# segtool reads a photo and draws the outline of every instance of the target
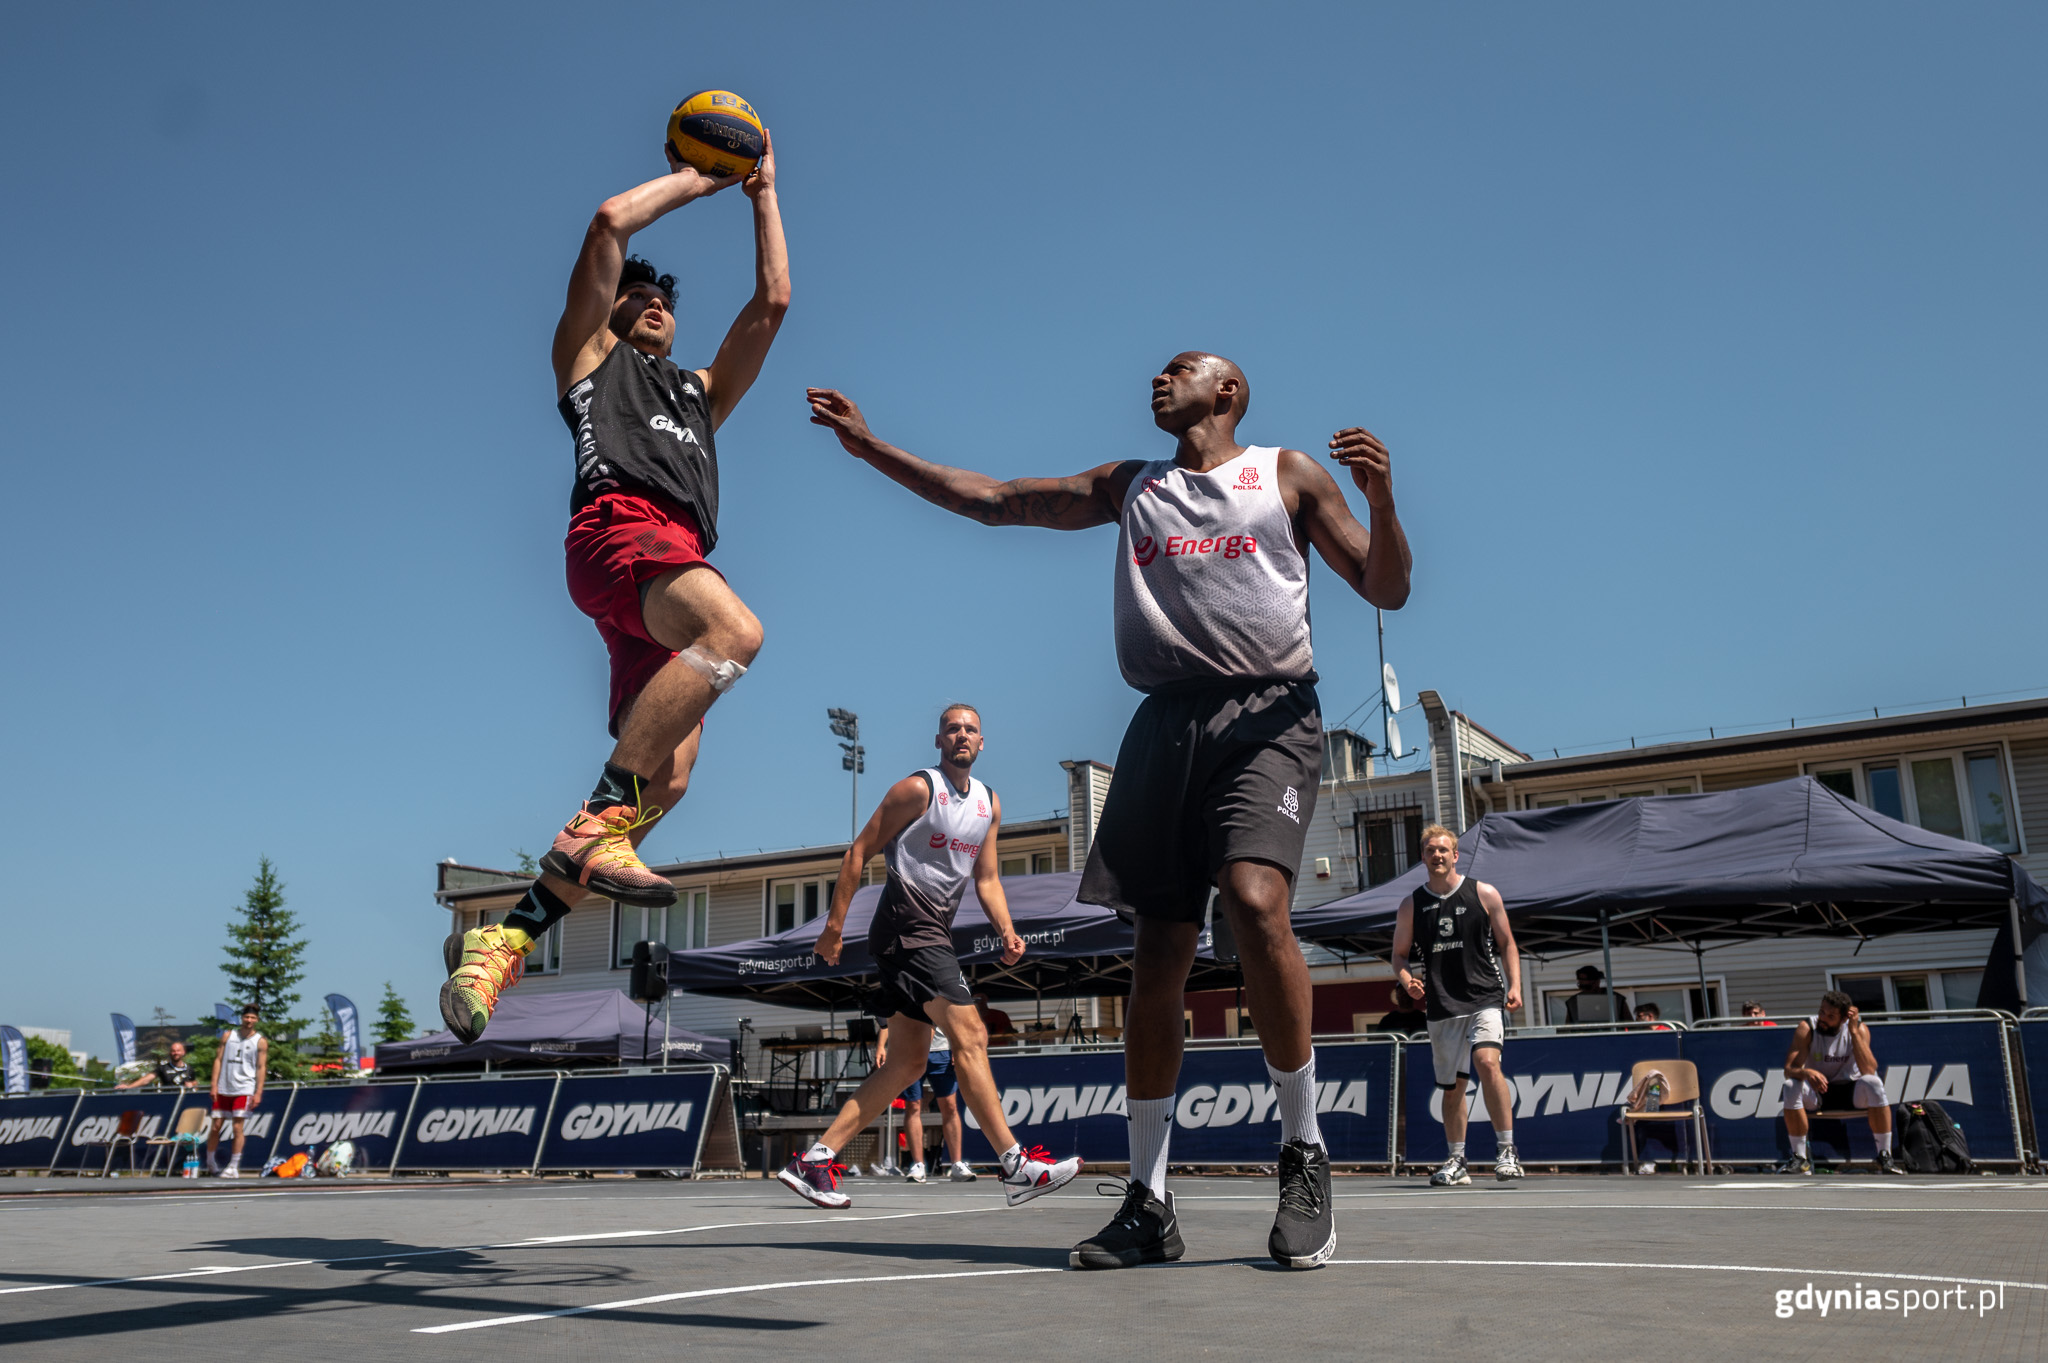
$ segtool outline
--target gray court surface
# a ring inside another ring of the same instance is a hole
[[[1429,1190],[1419,1178],[1339,1177],[1337,1259],[1317,1272],[1283,1272],[1263,1257],[1275,1185],[1255,1178],[1174,1179],[1189,1256],[1179,1264],[1099,1274],[1067,1270],[1067,1246],[1100,1227],[1115,1207],[1086,1175],[1061,1194],[1008,1210],[991,1178],[969,1185],[852,1182],[853,1208],[825,1213],[772,1183],[611,1180],[384,1186],[368,1180],[322,1185],[0,1182],[0,1349],[35,1359],[282,1359],[606,1357],[1077,1358],[1288,1355],[1459,1359],[1684,1357],[2039,1358],[2048,1339],[2048,1179],[1533,1177],[1522,1186]]]

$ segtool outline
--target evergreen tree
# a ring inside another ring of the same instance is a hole
[[[286,906],[283,887],[267,857],[262,857],[253,884],[246,893],[239,922],[230,921],[223,971],[229,978],[231,1003],[238,1008],[254,1002],[261,1014],[260,1031],[270,1039],[268,1068],[271,1079],[290,1080],[308,1078],[309,1067],[300,1051],[300,1037],[312,1025],[308,1020],[289,1016],[302,999],[295,988],[304,978],[303,961],[307,943],[299,934],[299,921]]]
[[[380,1002],[375,1030],[376,1042],[389,1043],[410,1039],[415,1031],[415,1024],[403,1000],[398,996],[390,982],[385,981],[383,997]]]

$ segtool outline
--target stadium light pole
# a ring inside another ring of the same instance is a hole
[[[856,713],[840,708],[829,708],[827,712],[832,734],[843,740],[839,745],[842,749],[842,769],[852,773],[852,789],[849,842],[857,836],[858,820],[858,777],[864,770],[864,747],[860,744],[859,721]]]

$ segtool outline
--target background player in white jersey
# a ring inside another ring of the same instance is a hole
[[[967,1103],[1002,1162],[1002,1187],[1011,1206],[1052,1191],[1070,1181],[1082,1166],[1078,1156],[1058,1161],[1042,1148],[1024,1150],[1009,1130],[989,1066],[987,1036],[952,944],[952,920],[970,877],[990,924],[1004,940],[1003,963],[1021,960],[1026,945],[1013,929],[997,870],[1000,805],[996,795],[969,773],[984,744],[978,711],[956,704],[942,712],[937,738],[940,764],[895,783],[845,855],[816,955],[836,965],[841,955],[844,922],[863,869],[878,850],[884,854],[889,874],[867,935],[881,986],[872,1010],[889,1028],[885,1055],[818,1142],[780,1171],[779,1180],[818,1206],[845,1207],[852,1199],[838,1190],[837,1153],[903,1090],[926,1073],[934,1023],[942,1027],[951,1041],[955,1073]]]
[[[1889,1099],[1874,1055],[1869,1026],[1861,1021],[1859,1011],[1847,994],[1831,990],[1822,995],[1816,1014],[1797,1025],[1786,1063],[1783,1108],[1791,1154],[1774,1172],[1809,1176],[1813,1170],[1809,1147],[1810,1111],[1831,1112],[1866,1110],[1877,1151],[1876,1166],[1881,1174],[1902,1174],[1906,1172],[1892,1152],[1893,1128]]]
[[[1497,1139],[1496,1178],[1503,1183],[1522,1178],[1513,1131],[1513,1091],[1502,1069],[1505,1016],[1521,1006],[1519,957],[1501,896],[1494,886],[1457,873],[1457,835],[1443,825],[1430,825],[1420,835],[1427,882],[1399,903],[1392,953],[1400,986],[1413,998],[1426,1000],[1427,1023],[1449,1157],[1430,1179],[1432,1186],[1470,1185],[1466,1159],[1467,1081],[1475,1071]],[[1424,979],[1418,979],[1410,968],[1410,951],[1420,940]]]
[[[240,1029],[222,1032],[213,1068],[210,1086],[212,1115],[207,1150],[208,1170],[229,1178],[238,1178],[245,1139],[245,1123],[248,1113],[260,1105],[267,1071],[267,1039],[255,1031],[261,1016],[256,1006],[248,1005],[242,1011]],[[232,1120],[233,1130],[231,1156],[225,1172],[219,1168],[217,1150],[224,1122]]]
[[[1308,622],[1306,549],[1311,543],[1345,584],[1376,605],[1397,609],[1408,597],[1411,558],[1394,509],[1388,450],[1371,433],[1350,427],[1328,442],[1369,503],[1372,531],[1359,524],[1331,475],[1302,451],[1239,445],[1235,431],[1249,404],[1249,382],[1235,363],[1210,353],[1177,354],[1151,382],[1153,422],[1177,441],[1171,460],[1111,462],[1070,478],[1007,480],[928,462],[875,438],[855,404],[834,390],[810,389],[813,421],[832,429],[848,451],[936,505],[983,522],[1075,530],[1121,523],[1114,596],[1117,655],[1127,683],[1148,694],[1126,732],[1079,895],[1134,920],[1134,976],[1124,1037],[1132,1172],[1121,1209],[1104,1230],[1073,1249],[1074,1266],[1103,1269],[1177,1258],[1184,1252],[1164,1174],[1183,1044],[1183,992],[1214,887],[1238,946],[1247,999],[1276,1089],[1281,1123],[1280,1206],[1267,1249],[1285,1267],[1316,1268],[1335,1250],[1328,1158],[1317,1123],[1309,972],[1289,923],[1292,888],[1320,779],[1321,724]]]

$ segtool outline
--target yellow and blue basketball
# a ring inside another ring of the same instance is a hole
[[[675,108],[668,123],[667,142],[678,158],[705,174],[715,177],[750,174],[764,151],[763,126],[757,114],[747,102],[729,91],[707,90],[691,94]]]

